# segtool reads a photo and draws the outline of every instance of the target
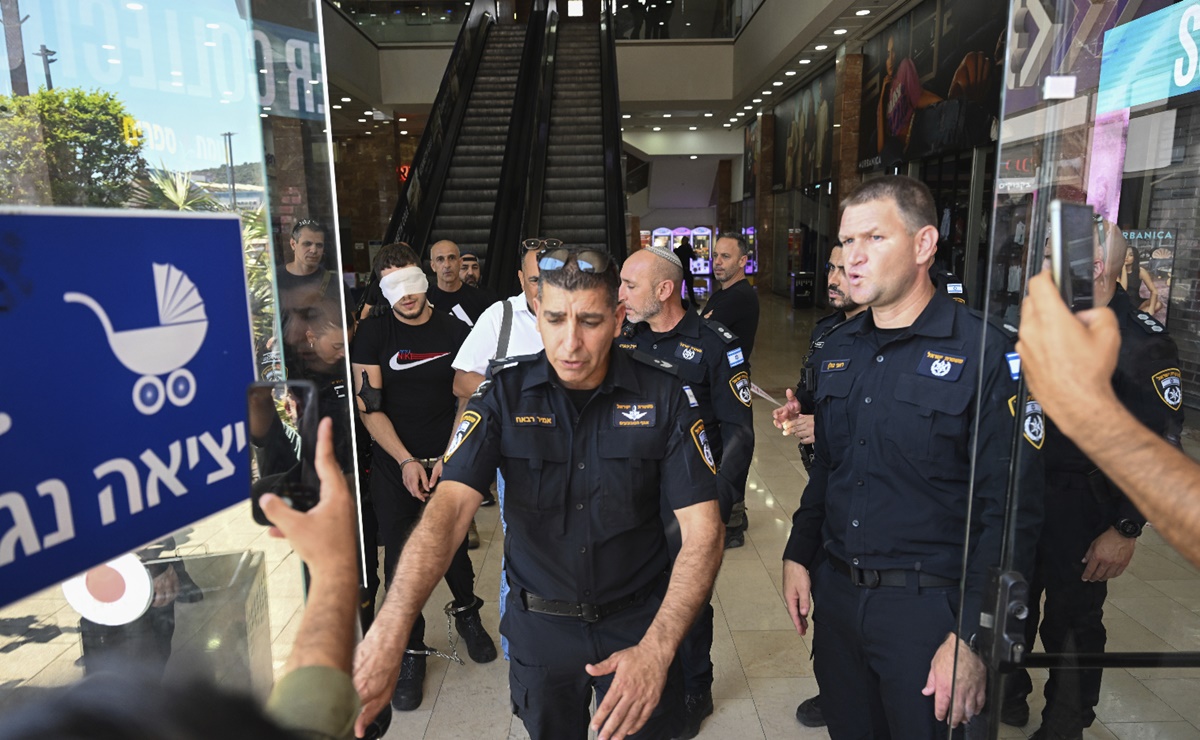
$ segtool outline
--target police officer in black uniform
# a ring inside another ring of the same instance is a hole
[[[655,365],[613,348],[625,312],[618,302],[618,275],[606,252],[560,247],[542,254],[537,315],[546,351],[499,366],[470,401],[446,453],[442,480],[403,554],[385,604],[357,654],[355,680],[365,706],[360,726],[387,702],[408,631],[453,552],[447,543],[461,540],[498,465],[507,481],[505,552],[511,592],[500,630],[509,638],[511,698],[532,739],[586,739],[591,691],[595,689],[599,705],[591,724],[602,737],[668,738],[674,730],[680,691],[675,655],[680,641],[709,595],[720,562],[722,529],[714,484],[715,465],[703,425],[676,379]],[[661,507],[673,508],[683,546],[670,571]]]
[[[1045,443],[1046,515],[1029,596],[1030,617],[1026,621],[1026,645],[1035,644],[1041,596],[1046,593],[1046,605],[1041,617],[1041,637],[1046,652],[1104,653],[1107,635],[1102,620],[1108,580],[1120,576],[1130,561],[1146,518],[1052,422],[1048,426]],[[1112,384],[1116,397],[1140,422],[1178,447],[1183,422],[1181,377],[1178,350],[1162,324],[1138,309],[1117,281],[1128,247],[1117,226],[1104,221],[1097,244],[1096,266],[1102,268],[1094,283],[1094,306],[1107,305],[1116,315],[1122,341]],[[1046,702],[1040,727],[1034,737],[1044,740],[1082,737],[1082,730],[1093,723],[1101,685],[1101,670],[1051,670],[1044,691]],[[1025,698],[1033,689],[1028,673],[1021,669],[1010,678],[1000,719],[1008,724],[1022,726],[1028,723],[1029,709]]]
[[[985,347],[979,348],[986,322],[935,289],[927,270],[938,243],[932,197],[923,183],[894,175],[865,182],[846,198],[839,231],[851,300],[871,308],[827,336],[815,354],[815,459],[784,555],[784,598],[799,633],[804,634],[814,596],[822,626],[814,634],[814,667],[821,690],[821,705],[832,738],[883,737],[945,737],[945,719],[958,726],[982,709],[987,670],[969,646],[977,629],[988,569],[999,561],[1013,422],[1007,403],[1018,387],[1005,359],[1012,339],[989,325]],[[1030,541],[1037,522],[1036,497],[1029,497],[1029,510],[1018,523],[1019,540]],[[964,603],[958,601],[969,502],[972,508]],[[1032,407],[1020,406],[1023,423],[1037,413]],[[982,417],[974,419],[977,394]],[[982,387],[975,386],[982,366]]]
[[[619,346],[635,352],[644,352],[657,358],[682,380],[689,403],[700,411],[717,463],[717,489],[721,502],[721,517],[730,523],[725,534],[725,547],[740,547],[745,541],[745,507],[746,481],[754,451],[754,415],[751,409],[750,366],[736,337],[722,325],[681,307],[677,297],[684,270],[678,257],[665,249],[650,247],[631,254],[621,269],[621,302],[625,307],[627,323]],[[712,668],[713,608],[708,603],[679,648],[683,669],[685,719],[679,738],[695,738],[705,717],[712,714]],[[730,513],[740,501],[740,521],[730,521]]]

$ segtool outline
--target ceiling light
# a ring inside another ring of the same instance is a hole
[[[144,9],[142,4],[132,2],[128,3],[124,6],[128,9],[136,11]]]
[[[657,132],[662,130],[661,127],[655,126],[652,130]]]
[[[773,95],[772,91],[768,90],[764,90],[761,94],[765,96]]]
[[[741,117],[745,115],[745,112],[743,111],[739,111],[736,115],[739,117]]]
[[[672,114],[668,113],[664,114],[663,113],[663,118],[671,118],[672,116]]]
[[[729,118],[730,122],[736,122],[737,120],[737,118]]]
[[[763,102],[761,98],[756,98],[751,101],[756,104],[758,103],[762,103]]]
[[[713,117],[713,113],[709,112],[705,112],[707,113],[704,113],[704,117]]]
[[[690,126],[689,129],[690,131],[694,131],[698,129],[697,128],[696,126]]]
[[[357,119],[359,123],[366,123],[366,119],[364,118],[359,118],[361,119]]]
[[[344,97],[340,98],[341,102],[350,102],[353,100],[349,97]]]
[[[817,51],[823,51],[827,49],[828,49],[828,45],[824,44],[818,44],[813,48]]]
[[[781,81],[774,81],[773,80],[772,85],[776,87],[782,86],[784,83]]]
[[[731,125],[730,123],[726,123],[722,126],[727,128],[731,127]]]
[[[795,76],[797,73],[793,70],[789,70],[785,72],[785,76]]]
[[[629,119],[631,118],[631,114],[622,114],[622,118],[625,119]]]
[[[260,113],[260,118],[267,118],[268,116],[268,114],[264,113]]]
[[[344,106],[342,106],[339,104],[336,104],[332,105],[333,110],[334,109],[340,110]]]
[[[366,111],[365,110],[364,115],[370,116],[374,114],[374,109],[370,109]]]
[[[105,50],[115,50],[116,46],[109,44],[103,44],[101,48]]]
[[[265,74],[267,73],[267,69],[263,68],[261,68],[258,70],[260,74]]]
[[[272,110],[270,106],[264,106],[263,110],[268,111]]]
[[[752,110],[754,106],[750,105],[745,105],[744,108],[744,110]]]
[[[834,35],[838,35],[839,36],[847,34],[847,29],[835,29],[833,32]]]
[[[216,43],[212,41],[207,41],[202,44],[206,47],[215,47]]]
[[[371,134],[371,133],[369,130],[367,133],[367,136],[370,136]],[[424,13],[421,14],[424,15]]]
[[[409,134],[410,133],[406,130],[402,130],[398,133],[400,133],[400,135],[405,136]]]
[[[220,25],[216,23],[208,23],[207,22],[206,27],[210,29],[219,29]]]
[[[856,11],[855,15],[861,17],[869,15],[872,12],[868,9],[864,9]]]
[[[119,64],[121,63],[119,59],[113,58],[111,58],[106,61],[110,64]]]
[[[833,123],[833,128],[840,128],[841,126],[841,124],[839,124],[835,123],[834,125]]]
[[[691,160],[695,160],[699,158],[698,157],[697,155],[690,155],[689,159]]]
[[[407,122],[407,118],[405,117],[400,117],[396,119],[399,122]]]
[[[800,59],[798,63],[801,65],[806,65],[811,63],[811,59]]]
[[[177,76],[182,76],[183,73],[180,71],[171,71],[170,75]]]

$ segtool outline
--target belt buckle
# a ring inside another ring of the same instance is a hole
[[[862,569],[854,566],[850,566],[851,572],[851,578],[853,585],[870,589],[874,589],[879,587],[881,583],[880,571],[873,569]]]
[[[598,606],[593,604],[585,603],[580,603],[580,618],[587,623],[594,623],[599,621],[601,617]]]

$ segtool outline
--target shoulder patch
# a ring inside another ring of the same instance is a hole
[[[1040,450],[1043,446],[1045,434],[1045,420],[1041,405],[1031,395],[1027,395],[1023,408],[1021,419],[1023,436],[1034,448]],[[1011,415],[1016,419],[1017,413],[1017,396],[1013,395],[1008,402]]]
[[[1148,334],[1153,335],[1166,335],[1166,327],[1155,319],[1153,316],[1143,311],[1132,312],[1135,324]]]
[[[678,373],[678,366],[674,363],[654,356],[640,350],[632,350],[631,357],[641,363],[667,372],[674,375]]]
[[[745,362],[743,353],[740,347],[729,351],[726,353],[729,364],[731,368],[739,366]]]
[[[738,337],[720,322],[709,319],[704,319],[702,323],[721,337],[723,341],[727,344],[737,341]]]
[[[717,472],[715,461],[702,420],[697,420],[692,426],[690,430],[693,441],[710,471],[715,475]]]
[[[1179,368],[1168,368],[1152,376],[1156,391],[1165,404],[1173,410],[1178,411],[1181,407],[1183,396],[1181,377],[1181,372]]]
[[[469,410],[464,412],[460,422],[454,433],[450,444],[443,457],[443,463],[448,463],[453,455],[479,424],[481,417],[476,411]]]
[[[752,406],[752,397],[751,382],[748,373],[743,371],[736,374],[730,379],[729,384],[734,394],[741,403],[748,407]]]

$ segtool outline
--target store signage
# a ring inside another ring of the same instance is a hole
[[[239,219],[225,215],[185,215],[50,208],[33,211],[0,210],[0,268],[6,289],[0,292],[0,334],[14,351],[3,365],[0,403],[0,607],[170,533],[246,498],[248,491],[248,435],[245,425],[245,385],[255,377]]]
[[[1178,4],[1109,30],[1105,35],[1097,107],[1097,114],[1164,100],[1200,89],[1200,2],[1193,1]]]

